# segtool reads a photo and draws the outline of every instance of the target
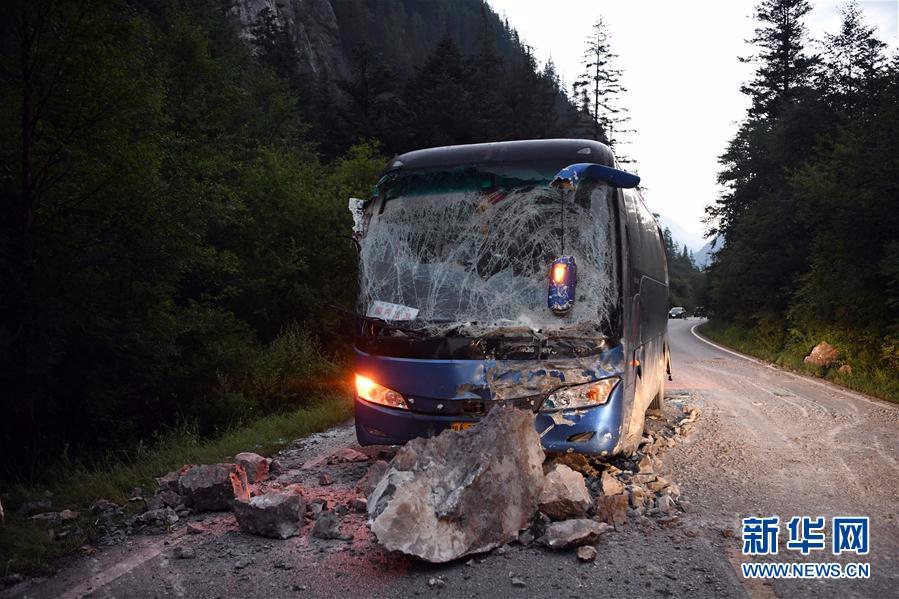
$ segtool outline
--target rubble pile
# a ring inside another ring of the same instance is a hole
[[[638,451],[630,456],[603,457],[574,454],[545,455],[534,427],[534,413],[504,406],[495,406],[481,422],[465,430],[446,430],[436,437],[417,439],[398,449],[338,447],[320,453],[302,453],[303,440],[279,453],[277,461],[247,452],[236,455],[233,463],[188,465],[157,479],[158,489],[148,497],[136,488],[123,506],[100,498],[82,514],[68,510],[52,511],[50,499],[31,502],[19,507],[15,515],[46,524],[51,539],[79,534],[88,518],[99,530],[100,543],[113,544],[136,532],[163,532],[201,512],[231,510],[235,521],[225,520],[227,527],[236,525],[246,533],[278,539],[302,536],[319,543],[351,542],[372,533],[382,547],[434,563],[444,563],[470,554],[503,549],[506,543],[541,546],[553,550],[576,549],[579,561],[595,561],[599,537],[631,520],[669,525],[690,507],[662,463],[662,456],[692,429],[701,411],[676,399],[668,401],[665,414],[650,411]],[[199,524],[192,517],[186,532],[199,535],[209,531],[209,520]],[[192,548],[176,556],[190,560]]]

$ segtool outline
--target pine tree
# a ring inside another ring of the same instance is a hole
[[[614,66],[615,59],[619,57],[611,51],[609,30],[600,16],[593,27],[593,32],[587,40],[583,60],[584,71],[574,84],[575,95],[579,100],[581,110],[589,115],[591,129],[589,135],[595,140],[609,144],[613,149],[618,141],[615,132],[622,133],[618,127],[629,120],[621,103],[621,96],[626,90],[621,83],[622,70]]]
[[[725,190],[715,204],[707,209],[713,233],[723,233],[727,240],[710,272],[713,293],[721,315],[782,313],[789,300],[789,285],[803,266],[810,233],[795,223],[796,199],[788,187],[787,173],[800,165],[832,121],[827,109],[810,88],[816,57],[809,57],[805,50],[805,28],[801,20],[810,10],[807,0],[762,0],[755,14],[760,23],[752,40],[759,52],[751,59],[757,66],[753,79],[741,89],[752,100],[747,117],[719,160],[723,167],[717,178]]]
[[[743,92],[751,97],[752,105],[749,111],[749,116],[776,116],[783,104],[796,98],[797,91],[809,84],[816,58],[808,56],[805,51],[806,29],[801,19],[812,10],[807,0],[763,0],[756,9],[755,17],[761,24],[755,31],[755,35],[749,42],[760,48],[757,55],[739,60],[758,65],[753,80],[741,88]]]
[[[874,37],[874,27],[866,24],[856,0],[852,0],[840,9],[842,16],[840,31],[834,34],[825,34],[824,45],[824,63],[823,84],[827,87],[831,100],[839,110],[852,110],[858,101],[857,97],[866,82],[871,81],[883,67],[885,61],[884,52],[886,44]]]
[[[351,78],[338,81],[338,88],[343,92],[345,100],[339,113],[345,123],[349,139],[353,142],[360,139],[382,139],[393,134],[389,129],[392,125],[391,113],[397,114],[398,79],[393,69],[382,62],[372,47],[364,43],[353,50],[350,60]]]

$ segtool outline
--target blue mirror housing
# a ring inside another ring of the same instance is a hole
[[[559,171],[549,185],[566,189],[574,189],[581,180],[599,180],[604,181],[616,187],[627,188],[633,188],[640,184],[640,177],[631,173],[603,165],[591,163],[576,163],[568,166]]]

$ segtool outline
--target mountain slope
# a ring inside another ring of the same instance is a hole
[[[723,237],[718,236],[707,242],[701,249],[694,253],[694,261],[698,267],[705,268],[711,264],[714,253],[721,249],[725,243]]]
[[[686,245],[689,250],[696,252],[703,248],[706,242],[701,236],[691,233],[672,219],[664,214],[659,214],[659,221],[663,229],[667,228],[670,230],[672,237],[677,244],[682,247]]]

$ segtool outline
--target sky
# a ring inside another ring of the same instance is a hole
[[[750,100],[739,91],[741,85],[752,78],[753,65],[739,62],[738,57],[753,55],[753,47],[744,41],[752,37],[757,24],[752,17],[756,0],[527,0],[486,0],[501,16],[505,15],[542,64],[551,57],[568,90],[581,70],[581,58],[594,21],[601,15],[611,31],[612,51],[619,55],[617,66],[625,71],[622,80],[627,89],[622,102],[630,111],[631,143],[623,145],[617,150],[636,160],[650,209],[662,213],[698,238],[704,233],[704,207],[714,202],[720,190],[715,179],[719,169],[718,160],[743,117]],[[877,36],[896,50],[899,0],[876,0],[858,2],[869,24],[877,26]],[[813,11],[805,18],[810,37],[822,39],[824,31],[834,33],[839,29],[841,1],[812,0]]]

